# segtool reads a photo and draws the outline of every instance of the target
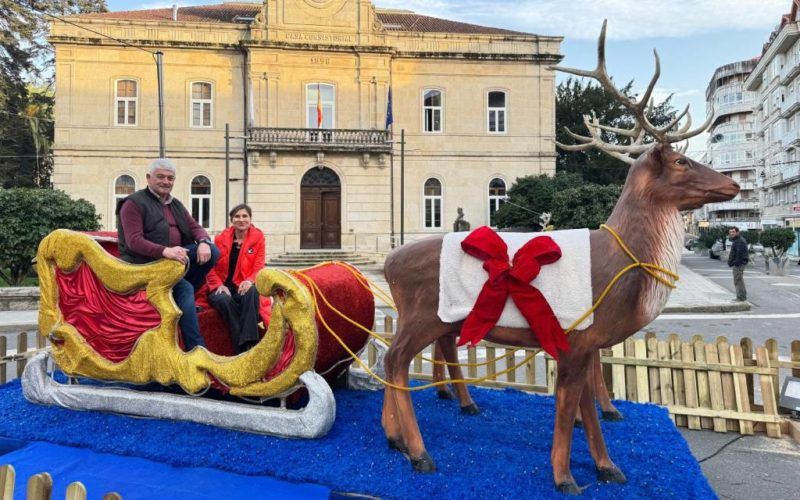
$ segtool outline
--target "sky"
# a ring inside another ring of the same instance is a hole
[[[399,0],[372,0],[376,7],[406,9],[421,14],[453,20],[538,34],[563,36],[562,52],[565,57],[561,65],[592,70],[596,64],[596,43],[603,19],[608,19],[606,54],[608,71],[620,85],[633,80],[635,90],[643,90],[653,75],[653,49],[657,49],[661,60],[661,74],[654,96],[662,99],[671,94],[674,107],[682,110],[688,103],[696,125],[702,123],[705,117],[705,90],[715,69],[725,64],[758,56],[773,29],[779,24],[782,15],[790,10],[792,0],[571,0]],[[174,4],[181,6],[217,4],[223,0],[106,0],[111,11],[168,7]],[[706,149],[704,134],[692,140],[689,150],[694,157]]]

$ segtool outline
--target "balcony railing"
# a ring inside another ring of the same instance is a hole
[[[709,213],[730,210],[758,210],[760,203],[757,199],[752,199],[748,200],[736,200],[725,202],[708,204],[707,206]]]
[[[387,153],[391,151],[391,145],[388,132],[380,130],[345,129],[314,129],[292,128],[269,128],[255,127],[250,129],[250,139],[249,146],[253,149],[268,150],[341,151]]]

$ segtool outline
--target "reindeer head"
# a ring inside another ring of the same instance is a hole
[[[688,143],[674,151],[671,144],[686,140],[703,132],[709,125],[713,117],[713,111],[703,125],[690,131],[692,122],[688,106],[665,125],[661,127],[654,126],[647,117],[648,111],[652,109],[651,97],[660,73],[660,59],[654,49],[655,69],[654,74],[643,96],[638,101],[627,96],[616,88],[606,70],[605,55],[605,42],[607,22],[604,20],[598,43],[598,65],[591,71],[556,66],[554,69],[579,76],[593,78],[634,116],[635,124],[631,129],[626,129],[602,125],[594,114],[584,116],[584,123],[589,132],[589,136],[580,135],[566,129],[567,133],[580,144],[573,145],[556,144],[565,151],[583,151],[596,148],[631,165],[625,189],[633,190],[652,202],[667,205],[673,205],[680,210],[699,208],[707,203],[729,200],[739,192],[739,186],[729,178],[700,163],[685,156]],[[610,132],[623,140],[619,143],[609,143],[604,140],[602,132]],[[643,141],[648,133],[655,140],[655,144],[647,144]],[[685,124],[679,124],[686,117]]]

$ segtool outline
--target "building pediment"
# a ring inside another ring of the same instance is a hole
[[[266,5],[265,27],[266,31],[264,39],[276,42],[334,45],[357,45],[365,42],[380,25],[375,15],[374,8],[369,0],[267,0]]]

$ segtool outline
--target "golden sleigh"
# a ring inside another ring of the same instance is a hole
[[[31,401],[77,409],[106,411],[157,418],[187,420],[252,432],[310,438],[325,435],[335,420],[335,400],[329,384],[345,373],[351,360],[347,351],[358,352],[366,343],[374,318],[374,299],[361,272],[346,263],[329,263],[302,271],[290,272],[267,268],[258,273],[255,286],[260,294],[274,300],[270,317],[265,319],[266,330],[256,347],[234,357],[223,348],[211,348],[227,337],[227,327],[201,317],[201,330],[210,347],[182,351],[177,323],[181,313],[171,295],[172,286],[182,278],[186,269],[178,262],[163,259],[146,265],[127,264],[112,255],[114,246],[101,244],[88,235],[66,230],[56,230],[40,242],[36,264],[40,285],[39,333],[50,340],[52,367],[44,354],[31,360],[22,377],[24,396]],[[153,383],[180,386],[187,395],[138,390],[134,387]],[[213,387],[215,391],[265,404],[223,401],[198,396]],[[286,400],[308,400],[302,408],[288,410]],[[58,382],[53,375],[57,368],[70,378],[67,383]],[[74,384],[83,377],[95,383]],[[97,383],[93,381],[113,382],[117,385]]]

